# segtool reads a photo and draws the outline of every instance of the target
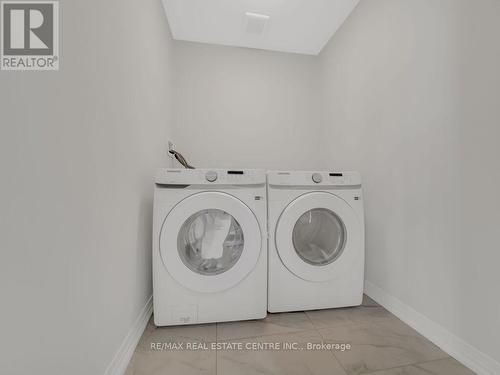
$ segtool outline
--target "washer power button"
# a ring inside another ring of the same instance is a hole
[[[217,177],[217,172],[213,171],[208,171],[205,175],[206,180],[209,182],[214,182],[216,181],[218,176]]]
[[[318,183],[322,182],[323,178],[321,174],[319,173],[314,173],[312,176],[312,178],[313,182]]]

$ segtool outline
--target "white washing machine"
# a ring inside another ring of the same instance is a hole
[[[268,289],[268,310],[272,312],[295,311],[343,307],[360,305],[362,301],[364,278],[364,216],[362,192],[360,175],[355,172],[333,173],[326,172],[282,171],[270,171],[268,175],[269,262]]]
[[[160,169],[157,174],[155,182],[153,238],[153,277],[154,321],[157,326],[190,324],[264,318],[267,310],[267,246],[266,173],[260,170],[182,169]]]

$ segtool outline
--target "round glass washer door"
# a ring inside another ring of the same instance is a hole
[[[160,253],[164,266],[174,279],[185,287],[198,292],[217,292],[233,287],[246,277],[256,266],[262,248],[262,236],[258,221],[251,209],[240,200],[230,194],[219,192],[202,192],[187,197],[174,206],[167,215],[163,223],[160,234]]]
[[[217,275],[227,271],[233,267],[240,258],[244,247],[244,234],[241,226],[235,218],[226,212],[219,209],[206,209],[197,212],[189,217],[181,227],[178,235],[177,244],[179,255],[184,265],[196,273],[203,275]]]
[[[298,256],[306,263],[316,266],[323,266],[334,262],[341,254],[344,248],[346,240],[346,230],[343,222],[333,211],[323,208],[315,208],[307,211],[299,217],[294,226],[292,233],[292,239],[294,248]]]
[[[312,192],[301,195],[291,202],[282,212],[277,222],[275,234],[275,245],[282,263],[293,273],[304,280],[321,282],[334,279],[340,269],[353,266],[357,261],[354,256],[357,252],[350,249],[358,249],[362,245],[363,237],[361,225],[353,208],[343,199],[333,194],[326,192]]]

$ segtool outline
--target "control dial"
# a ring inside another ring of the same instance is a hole
[[[322,182],[323,178],[321,174],[319,173],[314,173],[312,176],[312,178],[313,182],[318,183]]]
[[[205,177],[208,182],[214,182],[216,181],[218,177],[217,172],[213,171],[208,171],[207,173],[206,171]]]

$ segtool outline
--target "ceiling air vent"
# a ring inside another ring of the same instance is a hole
[[[254,34],[261,35],[264,31],[269,20],[270,16],[258,13],[246,12],[245,15],[245,31],[250,34]]]

